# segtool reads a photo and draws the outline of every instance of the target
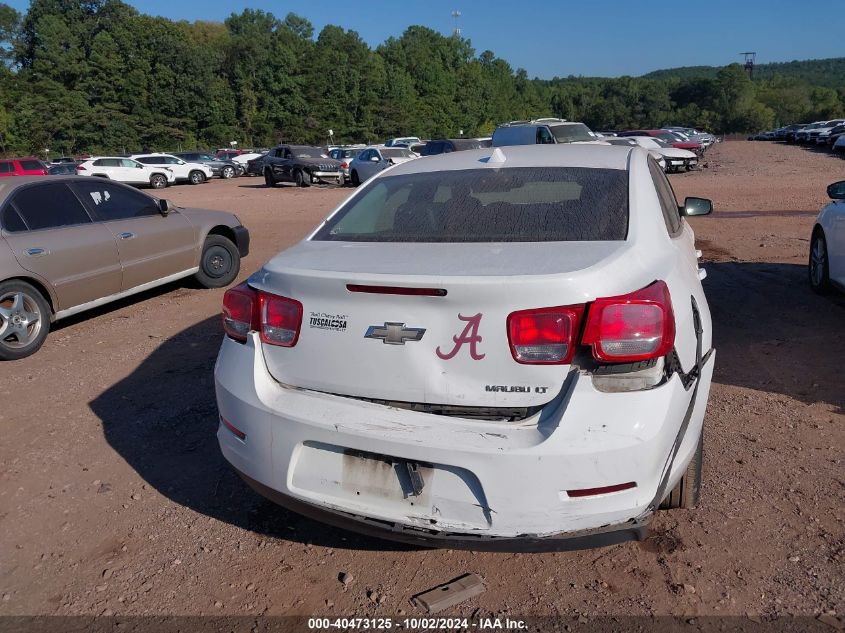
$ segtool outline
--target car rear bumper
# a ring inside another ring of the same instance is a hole
[[[695,452],[703,420],[713,365],[712,357],[704,367],[696,401],[690,406],[692,390],[686,391],[677,375],[652,390],[623,393],[601,393],[595,389],[590,376],[573,371],[555,399],[534,417],[519,423],[488,422],[402,410],[365,401],[284,386],[269,375],[255,334],[243,344],[225,338],[215,368],[215,385],[221,421],[217,435],[223,455],[258,492],[299,512],[360,531],[422,545],[484,549],[568,549],[643,538],[661,481],[666,478],[666,494],[674,487]],[[611,493],[577,497],[567,491],[610,486],[635,481],[636,487]],[[689,423],[670,471],[665,466],[688,408]],[[408,464],[415,465],[422,474],[423,488],[418,492],[408,485]],[[225,424],[229,423],[246,435],[241,440]]]
[[[299,514],[323,523],[369,536],[397,541],[420,547],[433,547],[479,551],[534,552],[557,551],[566,551],[607,546],[629,541],[643,541],[648,535],[649,517],[624,524],[541,537],[524,536],[506,537],[420,529],[400,523],[395,523],[371,519],[363,515],[330,510],[286,495],[255,480],[235,469],[244,481],[259,494],[283,507]]]

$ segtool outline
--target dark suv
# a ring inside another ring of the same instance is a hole
[[[343,185],[344,177],[341,168],[341,161],[330,158],[326,155],[324,148],[309,146],[287,145],[280,145],[271,149],[264,158],[263,173],[267,187],[271,187],[280,182],[293,182],[299,187],[306,187],[312,184],[325,183]]]

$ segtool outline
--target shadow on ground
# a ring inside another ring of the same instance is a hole
[[[221,343],[222,331],[219,317],[215,316],[193,325],[163,343],[132,373],[89,403],[92,410],[101,420],[105,437],[109,444],[147,483],[174,502],[216,519],[273,537],[331,547],[370,550],[407,550],[412,548],[335,529],[283,509],[257,495],[234,473],[220,452],[216,436],[218,421],[213,382],[213,366]]]
[[[818,297],[809,287],[806,264],[732,262],[706,262],[701,265],[709,273],[704,285],[714,324],[714,343],[719,352],[713,380],[722,384],[739,386],[786,395],[808,404],[821,401],[835,405],[840,412],[845,410],[845,390],[842,377],[842,360],[845,356],[845,295],[838,293]]]

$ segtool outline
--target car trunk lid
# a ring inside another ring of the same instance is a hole
[[[264,357],[271,375],[282,384],[348,396],[391,401],[476,407],[533,407],[550,401],[560,389],[571,366],[518,364],[511,355],[506,325],[508,315],[515,311],[542,307],[583,304],[597,296],[611,296],[645,284],[640,258],[630,257],[630,243],[622,241],[603,242],[487,243],[453,244],[317,242],[305,241],[273,259],[249,279],[251,287],[302,302],[303,316],[298,342],[291,348],[262,344]]]

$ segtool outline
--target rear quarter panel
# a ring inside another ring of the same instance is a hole
[[[636,250],[645,259],[649,260],[648,267],[653,277],[649,282],[662,278],[669,287],[676,324],[675,347],[685,372],[695,364],[696,342],[692,304],[694,298],[699,314],[703,330],[702,353],[706,352],[712,345],[710,314],[703,288],[698,277],[698,262],[695,252],[695,238],[693,230],[686,221],[682,221],[682,231],[676,236],[669,235],[646,160],[646,150],[636,149],[631,153],[629,240],[636,242]]]

